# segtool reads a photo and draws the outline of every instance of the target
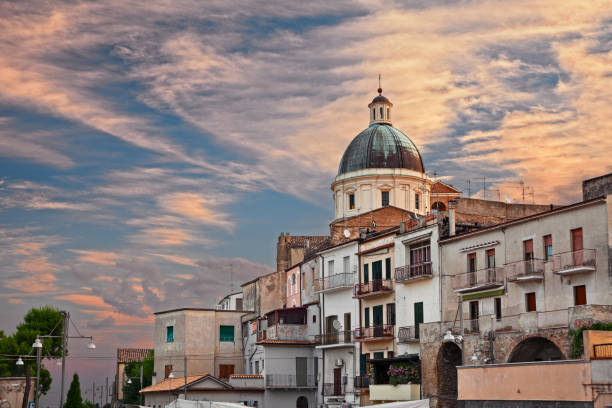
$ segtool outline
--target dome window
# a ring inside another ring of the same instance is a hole
[[[416,193],[415,194],[415,207],[417,210],[420,209],[420,194]]]
[[[349,208],[350,210],[354,210],[355,208],[355,195],[353,194],[349,194]]]
[[[384,119],[384,108],[382,107],[380,107],[380,115],[381,119]]]
[[[381,198],[382,206],[384,207],[389,205],[389,191],[382,191]]]
[[[373,116],[373,120],[376,120],[376,111],[374,107],[372,110]]]

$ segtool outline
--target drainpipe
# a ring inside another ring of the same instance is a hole
[[[456,218],[455,209],[456,201],[451,199],[448,203],[449,213],[449,236],[454,236],[456,233]]]

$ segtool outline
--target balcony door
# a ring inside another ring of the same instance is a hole
[[[307,386],[307,357],[296,357],[295,362],[296,360],[296,387],[303,387]]]
[[[576,267],[577,266],[583,265],[583,243],[582,228],[579,228],[571,230],[571,239],[573,263]]]
[[[372,308],[373,318],[373,323],[374,337],[382,337],[383,335],[383,307],[384,306],[380,305],[379,306],[375,306]]]
[[[487,281],[488,283],[492,283],[496,281],[495,258],[495,249],[490,249],[486,251],[487,274]]]
[[[534,253],[533,246],[533,242],[532,238],[527,240],[523,241],[524,252],[525,270],[525,274],[529,275],[533,273],[534,271],[533,265]]]
[[[378,260],[380,261],[373,262],[372,265],[372,289],[373,291],[377,291],[381,290],[382,286],[382,260]]]
[[[333,391],[333,395],[336,396],[342,395],[342,368],[338,367],[334,369],[334,374]]]
[[[415,334],[415,338],[419,340],[419,328],[421,323],[423,323],[424,319],[423,306],[423,302],[416,302],[418,303],[414,303],[414,312]]]
[[[476,283],[476,253],[472,253],[468,254],[468,270],[469,284],[471,285],[475,285]]]

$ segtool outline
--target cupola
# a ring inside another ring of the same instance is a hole
[[[382,95],[382,88],[379,87],[377,91],[379,95],[375,97],[369,105],[368,104],[370,115],[370,124],[386,124],[391,125],[391,109],[393,105],[386,97]]]

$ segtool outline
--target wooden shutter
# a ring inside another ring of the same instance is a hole
[[[587,304],[586,293],[586,287],[585,285],[581,285],[579,286],[575,286],[574,289],[574,297],[575,305],[585,305]]]
[[[526,260],[530,260],[534,258],[533,253],[533,241],[534,240],[531,239],[523,241],[524,251],[524,259]]]
[[[572,247],[572,251],[578,251],[583,249],[583,243],[582,228],[578,228],[578,229],[571,230]]]
[[[527,312],[537,311],[536,310],[536,296],[535,292],[531,292],[526,294],[526,306]]]
[[[170,365],[165,365],[165,377],[163,378],[168,378],[171,372],[172,372],[172,367],[174,366]]]

